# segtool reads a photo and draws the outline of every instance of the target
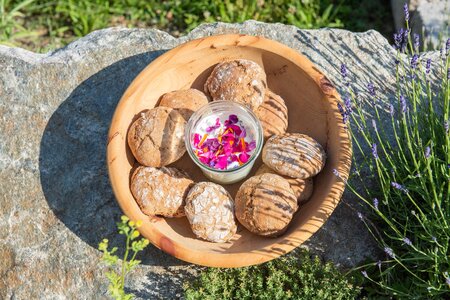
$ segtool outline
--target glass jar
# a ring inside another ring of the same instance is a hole
[[[185,142],[187,151],[192,160],[198,165],[206,177],[212,181],[221,184],[231,184],[239,181],[245,178],[250,172],[255,162],[261,151],[263,144],[263,133],[261,125],[258,119],[251,109],[232,101],[212,101],[199,109],[190,117],[185,130]],[[194,138],[195,134],[203,135],[207,132],[207,128],[215,125],[218,117],[222,125],[231,115],[235,115],[239,120],[241,125],[245,128],[246,136],[245,142],[255,141],[255,147],[252,151],[251,155],[246,162],[238,166],[226,169],[217,169],[201,161],[196,154],[195,143]]]

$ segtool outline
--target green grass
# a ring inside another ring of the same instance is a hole
[[[185,283],[185,299],[190,300],[212,300],[219,299],[223,300],[242,299],[270,300],[283,299],[312,299],[316,300],[327,299],[337,300],[342,299],[355,299],[359,294],[360,288],[356,286],[352,277],[345,277],[330,263],[323,264],[317,257],[311,257],[306,250],[300,250],[293,256],[283,257],[258,266],[230,269],[209,268],[202,272],[199,278],[193,282]]]
[[[253,19],[265,22],[278,22],[295,25],[301,28],[315,28],[328,27],[345,28],[355,31],[364,31],[374,27],[389,35],[392,30],[392,21],[390,15],[390,7],[385,5],[388,0],[376,0],[366,4],[360,4],[355,0],[305,0],[301,1],[287,0],[199,0],[195,1],[167,0],[162,1],[150,0],[57,0],[50,1],[37,0],[0,0],[0,43],[23,47],[35,51],[44,52],[65,45],[76,38],[98,29],[113,26],[156,28],[167,31],[176,36],[186,33],[200,24],[219,21],[226,22],[242,22],[249,19]],[[373,15],[372,10],[378,13]]]

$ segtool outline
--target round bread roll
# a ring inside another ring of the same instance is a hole
[[[234,101],[247,106],[255,111],[263,102],[267,86],[266,79],[266,75],[263,69],[256,63],[252,61],[241,59],[219,63],[213,70],[206,82],[204,87],[205,91],[210,94],[213,100],[221,100]]]
[[[293,178],[286,176],[281,176],[288,181],[292,189],[297,200],[298,205],[304,204],[308,201],[312,194],[313,190],[313,182],[312,178],[305,179]],[[277,174],[274,170],[270,169],[266,164],[262,164],[260,168],[256,171],[255,175],[265,174],[263,173]]]
[[[268,139],[271,136],[277,134],[282,134],[286,132],[288,125],[288,111],[284,100],[278,95],[267,89],[264,101],[261,106],[257,109],[256,114],[260,121],[262,126],[263,130],[264,139]]]
[[[204,93],[196,89],[189,89],[185,90],[180,90],[174,91],[164,94],[161,98],[159,106],[169,107],[175,109],[182,115],[186,122],[187,122],[192,114],[197,110],[204,105],[208,103],[208,99]]]
[[[186,201],[185,212],[194,233],[197,237],[213,242],[227,242],[236,234],[237,227],[234,216],[234,204],[232,199],[228,192],[220,185],[210,182],[200,182],[193,186],[187,196]]]
[[[236,212],[236,217],[243,226],[253,233],[264,236],[277,236],[283,233],[286,229],[298,207],[296,198],[289,184],[285,179],[278,175],[266,173],[260,175],[254,176],[245,181],[238,190],[235,200]]]
[[[284,133],[286,134],[272,136],[266,143],[263,149],[262,155],[262,159],[265,164],[279,174],[295,178],[306,179],[314,176],[320,172],[325,165],[326,155],[321,145],[316,141],[307,135],[296,133]]]
[[[184,216],[184,200],[189,190],[194,183],[185,172],[175,168],[165,167],[159,168],[139,166],[134,172],[131,179],[131,191],[142,212],[147,215],[159,215],[167,217],[179,217]]]
[[[186,122],[180,113],[171,108],[165,107],[157,107],[140,114],[140,116],[131,126],[128,133],[128,144],[134,156],[140,164],[153,167],[160,167],[165,166],[179,159],[186,151],[184,140],[184,131]]]

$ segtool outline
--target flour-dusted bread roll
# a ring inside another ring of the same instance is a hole
[[[273,135],[285,133],[288,127],[288,111],[284,100],[278,95],[267,89],[264,101],[257,109],[256,114],[260,121],[262,126],[263,130],[264,139],[267,139]]]
[[[171,108],[165,107],[157,107],[142,113],[138,119],[134,121],[129,130],[128,135],[128,144],[134,156],[140,164],[153,167],[160,167],[165,166],[179,159],[186,151],[184,140],[184,131],[186,122],[180,113]]]
[[[288,181],[293,191],[299,205],[303,204],[308,201],[312,194],[313,190],[313,182],[312,178],[302,179],[279,175]],[[262,164],[260,168],[256,171],[255,175],[258,175],[266,173],[277,174],[274,170],[270,169],[266,164]]]
[[[243,59],[239,59],[220,63],[213,69],[204,86],[205,92],[210,94],[213,100],[221,100],[234,101],[247,106],[255,111],[263,102],[265,96],[267,85],[266,75],[263,69],[256,63],[252,61]]]
[[[262,155],[262,159],[265,164],[279,174],[295,178],[306,179],[314,176],[320,172],[325,165],[326,157],[325,152],[320,144],[312,138],[306,135],[297,133],[284,133],[286,134],[272,136],[266,143],[263,149]]]
[[[161,97],[159,106],[169,107],[175,109],[182,115],[186,122],[187,122],[192,114],[201,107],[208,103],[208,99],[204,93],[196,89],[188,89],[186,90],[178,90],[170,92],[165,94]]]
[[[233,237],[236,232],[237,228],[234,215],[234,204],[232,199],[228,192],[220,185],[210,182],[200,182],[192,187],[186,199],[185,212],[194,233],[197,237],[213,242],[227,242]]]
[[[278,175],[266,173],[260,175],[254,176],[245,181],[238,190],[235,200],[236,217],[243,226],[253,233],[264,236],[277,236],[283,233],[287,228],[293,216],[297,209],[297,200],[289,184],[285,179]]]
[[[185,172],[175,168],[165,167],[159,168],[139,166],[134,172],[131,179],[131,191],[136,201],[144,214],[149,215],[158,215],[168,217],[179,217],[184,216],[184,202],[189,190],[195,184]]]

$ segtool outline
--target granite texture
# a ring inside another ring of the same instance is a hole
[[[378,32],[354,33],[341,30],[300,30],[296,27],[279,24],[267,24],[250,21],[242,24],[213,24],[200,26],[186,36],[177,39],[163,32],[155,30],[111,28],[94,32],[64,48],[45,54],[36,54],[22,49],[0,46],[0,299],[101,299],[107,296],[107,282],[104,275],[106,269],[100,262],[100,252],[96,250],[99,241],[106,237],[116,246],[123,242],[116,233],[115,223],[121,214],[110,187],[105,160],[107,131],[114,110],[121,96],[134,77],[149,63],[164,52],[188,40],[219,33],[241,33],[264,36],[288,45],[306,56],[327,74],[341,92],[339,67],[344,61],[351,71],[352,83],[362,94],[368,81],[374,82],[387,100],[392,97],[394,77],[392,66],[395,52]],[[376,255],[377,250],[355,213],[358,206],[357,200],[347,194],[323,227],[308,241],[307,246],[327,260],[332,260],[344,269]],[[144,262],[127,281],[127,287],[141,298],[177,299],[182,293],[182,281],[196,274],[201,267],[190,265],[163,253],[150,245],[142,258]]]

